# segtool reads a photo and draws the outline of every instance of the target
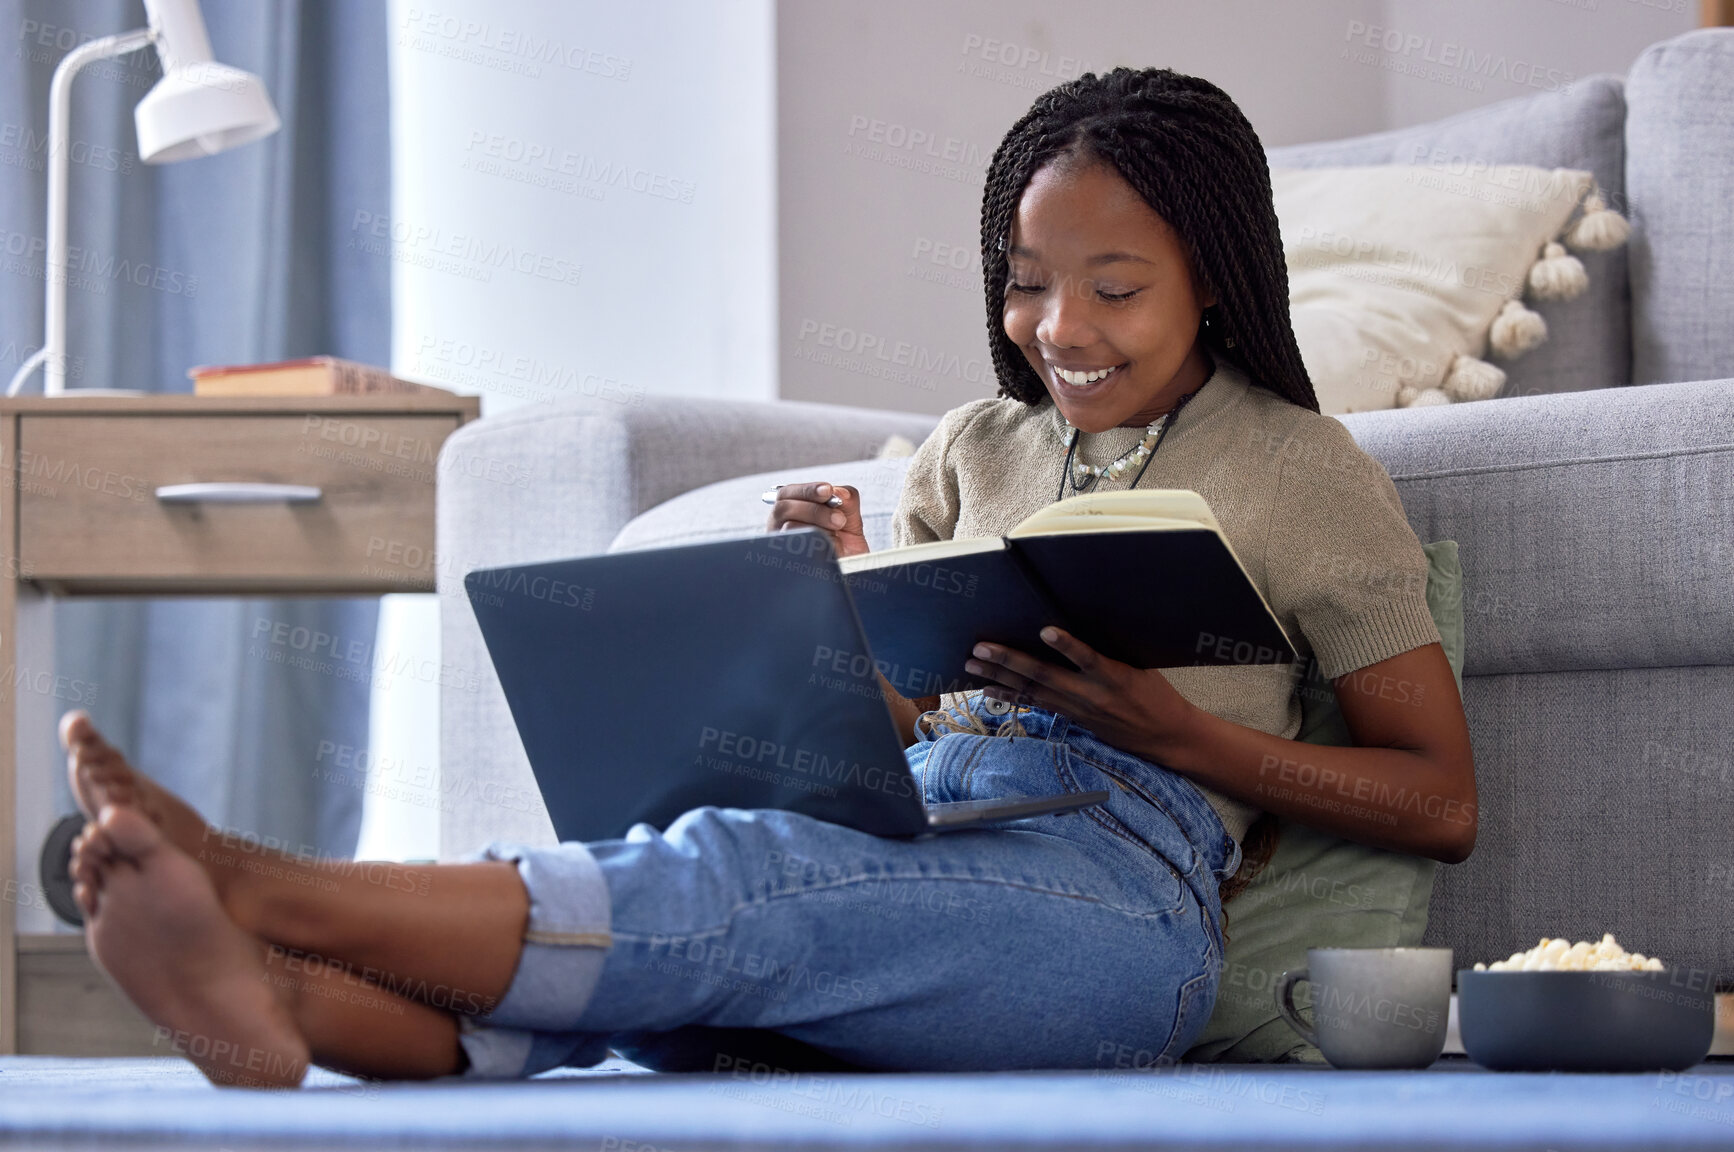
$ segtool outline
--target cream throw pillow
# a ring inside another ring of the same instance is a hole
[[[1582,204],[1580,223],[1565,238],[1578,248],[1613,247],[1624,240],[1624,223],[1603,208],[1589,172],[1510,165],[1466,168],[1460,175],[1429,168],[1390,166],[1272,170],[1271,176],[1290,281],[1292,319],[1298,344],[1326,415],[1494,395],[1504,381],[1503,373],[1483,359],[1492,343],[1494,354],[1517,355],[1545,338],[1545,323],[1518,301],[1524,293],[1559,299],[1578,294],[1586,282],[1581,264],[1555,242]]]

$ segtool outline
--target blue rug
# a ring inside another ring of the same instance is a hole
[[[656,1075],[620,1063],[518,1083],[393,1085],[360,1082],[315,1070],[301,1092],[218,1091],[178,1060],[0,1057],[0,1140],[35,1148],[130,1147],[296,1148],[555,1147],[641,1152],[725,1148],[1303,1148],[1726,1149],[1734,1147],[1734,1064],[1712,1062],[1686,1074],[1598,1075],[1492,1074],[1450,1057],[1425,1072],[1345,1073],[1321,1068],[1193,1065],[1157,1071],[918,1075],[754,1074]]]

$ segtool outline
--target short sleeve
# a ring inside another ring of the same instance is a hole
[[[893,523],[892,546],[897,547],[951,539],[954,535],[960,507],[957,476],[949,456],[959,431],[968,421],[968,405],[948,412],[910,458]]]
[[[1310,645],[1323,677],[1332,679],[1441,639],[1426,602],[1427,556],[1406,517],[1396,488],[1382,464],[1362,450],[1342,423],[1327,417],[1304,421],[1286,443],[1265,555],[1272,606],[1279,617],[1296,623]]]

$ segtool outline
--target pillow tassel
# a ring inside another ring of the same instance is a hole
[[[1531,267],[1528,276],[1528,284],[1536,297],[1548,300],[1568,300],[1578,297],[1588,286],[1588,276],[1581,262],[1575,257],[1568,254],[1563,246],[1555,241],[1545,244],[1542,257]]]
[[[903,458],[912,456],[915,450],[915,445],[907,438],[897,434],[891,434],[879,449],[874,459],[883,461]]]
[[[1476,357],[1460,354],[1455,357],[1441,386],[1444,395],[1455,401],[1471,401],[1494,397],[1505,384],[1507,374],[1495,365]]]
[[[1418,389],[1411,386],[1405,385],[1398,388],[1396,396],[1396,407],[1416,407],[1449,404],[1452,398],[1439,388]]]
[[[1566,234],[1566,242],[1576,249],[1599,251],[1620,247],[1628,239],[1630,226],[1627,220],[1606,207],[1599,191],[1593,191],[1584,203],[1582,215]]]
[[[1508,359],[1521,355],[1544,342],[1547,335],[1546,321],[1537,313],[1524,307],[1518,299],[1508,300],[1493,322],[1490,331],[1490,343],[1495,354]]]

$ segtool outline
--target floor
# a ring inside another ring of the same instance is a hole
[[[1348,1073],[1310,1067],[1192,1065],[1151,1072],[1053,1072],[982,1075],[650,1074],[621,1063],[511,1084],[380,1085],[315,1072],[302,1092],[267,1093],[211,1089],[188,1065],[175,1060],[0,1057],[0,1142],[35,1148],[379,1149],[384,1148],[581,1148],[609,1152],[659,1152],[721,1148],[1298,1148],[1727,1149],[1734,1146],[1734,1062],[1711,1062],[1683,1074],[1602,1075],[1494,1074],[1449,1056],[1425,1072]]]

